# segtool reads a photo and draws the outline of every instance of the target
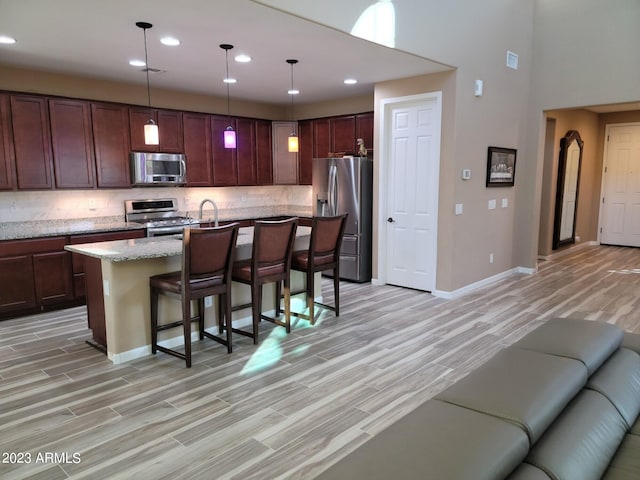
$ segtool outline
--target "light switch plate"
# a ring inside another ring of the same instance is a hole
[[[491,210],[496,209],[496,199],[492,199],[488,201],[488,209]]]
[[[465,180],[469,180],[471,177],[471,170],[469,169],[463,169],[462,172],[462,179]]]
[[[461,215],[463,212],[463,204],[456,204],[455,207],[455,214],[457,215]]]
[[[507,208],[508,206],[508,200],[507,198],[503,198],[501,204],[502,208]]]

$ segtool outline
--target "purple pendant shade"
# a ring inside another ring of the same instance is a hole
[[[228,126],[225,130],[223,134],[224,136],[224,148],[231,149],[235,149],[236,147],[236,133],[231,126]]]

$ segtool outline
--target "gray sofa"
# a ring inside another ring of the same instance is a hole
[[[317,477],[323,480],[376,480],[427,479],[442,480],[486,479],[539,480],[640,479],[640,335],[626,334],[615,326],[600,322],[553,318],[513,345],[502,350],[486,363],[361,446]]]

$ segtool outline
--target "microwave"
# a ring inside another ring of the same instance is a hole
[[[182,185],[186,183],[186,158],[184,154],[157,153],[139,152],[130,152],[132,184],[135,186],[147,186],[158,185],[162,186],[171,185]]]

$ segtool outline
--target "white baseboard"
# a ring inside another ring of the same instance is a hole
[[[596,241],[588,241],[586,242],[578,243],[571,246],[558,251],[552,253],[548,255],[539,255],[538,258],[542,260],[550,260],[564,256],[570,253],[575,253],[575,251],[589,246],[596,246],[600,243]]]
[[[533,274],[537,272],[537,268],[516,267],[512,269],[484,279],[474,283],[465,286],[459,289],[452,291],[446,291],[436,290],[432,292],[434,296],[447,299],[453,299],[458,298],[473,291],[487,286],[517,273],[529,274]]]

